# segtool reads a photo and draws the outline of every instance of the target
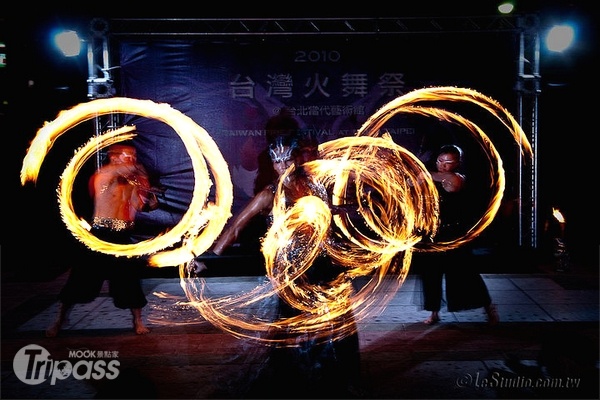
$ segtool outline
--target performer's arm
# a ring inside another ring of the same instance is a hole
[[[220,236],[213,247],[212,250],[215,254],[220,255],[237,239],[241,231],[244,229],[251,219],[262,211],[272,207],[274,195],[270,187],[267,187],[258,193],[238,215]]]

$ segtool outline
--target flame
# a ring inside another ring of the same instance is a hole
[[[155,266],[171,266],[187,263],[195,255],[206,251],[221,231],[230,215],[233,198],[233,191],[228,167],[215,143],[208,133],[190,118],[166,104],[159,104],[151,101],[125,98],[109,98],[93,100],[87,103],[82,103],[68,110],[62,111],[54,121],[45,124],[37,133],[30,146],[24,159],[21,174],[21,182],[36,181],[42,162],[55,140],[70,128],[83,121],[89,120],[100,115],[122,112],[157,119],[170,125],[182,139],[191,158],[195,179],[193,194],[189,207],[178,224],[168,231],[154,238],[134,244],[115,244],[99,240],[89,232],[89,224],[79,218],[75,213],[71,199],[71,194],[75,177],[85,162],[96,151],[113,143],[131,138],[135,127],[126,127],[91,138],[83,147],[76,152],[63,173],[59,185],[58,194],[62,219],[75,237],[93,250],[117,256],[133,256],[150,255],[149,264]],[[212,185],[207,162],[216,184],[216,200],[214,204],[207,201],[209,190]],[[181,247],[168,250],[162,250],[173,246],[179,242],[183,243]]]
[[[417,90],[388,103],[369,119],[355,135],[326,142],[318,146],[322,158],[303,165],[306,173],[332,193],[332,206],[345,211],[332,216],[321,200],[309,195],[290,209],[284,206],[284,195],[280,184],[275,200],[274,222],[263,241],[268,281],[253,291],[214,299],[207,298],[202,279],[199,286],[189,280],[185,289],[189,299],[210,322],[239,337],[294,346],[300,335],[309,334],[311,339],[316,341],[347,336],[356,330],[356,323],[384,309],[393,296],[384,296],[380,293],[398,290],[406,278],[414,251],[442,251],[460,246],[476,237],[491,223],[499,208],[505,186],[504,170],[500,156],[490,139],[475,123],[459,115],[443,109],[420,106],[421,102],[444,101],[466,101],[481,107],[501,121],[525,154],[531,156],[532,151],[524,132],[509,112],[492,99],[470,89],[443,87]],[[492,191],[487,209],[464,236],[445,242],[422,241],[425,236],[435,236],[439,225],[438,193],[424,165],[409,151],[394,143],[387,134],[377,135],[384,123],[396,113],[414,113],[433,117],[464,126],[476,139],[488,157]],[[325,286],[311,284],[303,277],[321,250],[345,270]],[[296,317],[263,319],[253,312],[232,314],[230,310],[261,309],[260,305],[270,300],[277,295],[300,312]],[[361,280],[360,290],[350,286],[353,280]],[[424,177],[425,181],[419,185],[413,184]],[[276,338],[267,332],[278,331]],[[309,208],[317,210],[312,213],[306,212]]]
[[[110,132],[92,140],[78,152],[63,174],[59,191],[62,218],[75,236],[93,249],[118,256],[150,254],[151,266],[179,265],[180,284],[189,302],[208,322],[237,337],[289,346],[297,345],[299,336],[310,335],[310,339],[317,341],[343,338],[357,331],[357,322],[384,309],[393,296],[388,293],[399,289],[407,276],[414,251],[442,251],[460,246],[478,236],[492,221],[498,211],[505,187],[505,175],[501,157],[490,139],[476,123],[454,112],[433,106],[437,102],[467,102],[483,109],[500,121],[525,155],[532,156],[532,149],[523,131],[512,115],[496,101],[471,89],[452,87],[433,87],[412,91],[389,102],[369,118],[354,136],[341,138],[322,143],[319,147],[321,158],[303,165],[307,175],[332,196],[330,205],[315,193],[309,193],[290,208],[286,207],[282,184],[277,189],[273,210],[274,222],[263,239],[262,249],[266,262],[266,279],[251,289],[229,295],[215,294],[203,278],[189,278],[186,264],[194,254],[200,254],[210,247],[231,215],[232,186],[228,168],[210,135],[190,119],[167,105],[125,98],[95,100],[59,114],[58,119],[44,126],[38,133],[25,158],[21,174],[22,183],[35,180],[43,158],[56,138],[72,125],[100,114],[127,112],[155,118],[170,124],[182,138],[191,157],[196,178],[192,203],[179,224],[164,234],[135,246],[110,244],[91,237],[84,222],[75,216],[70,199],[73,179],[84,160],[90,157],[95,145],[105,146],[130,134],[125,132]],[[395,143],[388,134],[378,134],[386,121],[398,113],[413,114],[435,118],[465,127],[480,145],[488,158],[492,192],[487,208],[465,235],[445,242],[434,242],[422,239],[435,236],[439,227],[439,195],[430,175],[420,160],[409,151]],[[324,253],[342,270],[326,284],[313,284],[304,275]],[[298,311],[298,316],[282,317],[269,313],[279,297]],[[206,201],[211,173],[217,187],[215,204]],[[181,248],[162,250],[180,242]],[[293,165],[285,174],[293,173]]]
[[[559,209],[553,207],[552,210],[553,216],[558,222],[562,224],[565,223],[565,219],[563,215],[560,211]]]

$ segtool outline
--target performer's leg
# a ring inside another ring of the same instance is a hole
[[[136,334],[146,334],[151,331],[145,325],[142,318],[142,309],[147,304],[147,300],[143,291],[141,283],[141,265],[135,260],[126,259],[128,260],[118,260],[121,262],[113,264],[114,268],[111,271],[111,279],[109,280],[110,292],[115,307],[122,309],[130,309],[133,317],[133,327]]]
[[[89,262],[74,265],[69,272],[69,276],[58,297],[59,303],[59,310],[56,318],[48,328],[45,333],[46,337],[56,337],[66,321],[67,323],[69,313],[75,304],[83,304],[91,302],[99,295],[104,281],[104,277],[102,267],[94,263],[90,260]]]
[[[421,275],[423,291],[423,298],[424,310],[431,311],[431,315],[423,323],[430,325],[440,321],[439,313],[441,306],[443,290],[442,284],[443,282],[443,275],[441,267],[435,264],[425,265],[425,269]],[[432,257],[432,262],[440,262],[439,257]]]
[[[56,318],[54,322],[48,328],[45,333],[46,337],[56,337],[61,329],[64,323],[68,321],[68,316],[74,304],[63,303],[65,302],[59,302],[59,310]]]

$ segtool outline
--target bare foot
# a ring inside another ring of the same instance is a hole
[[[141,335],[147,334],[150,333],[150,329],[144,325],[144,324],[141,320],[139,321],[134,321],[134,329],[136,334]]]
[[[440,318],[438,314],[436,313],[432,313],[430,317],[423,321],[425,325],[431,325],[435,324],[440,321]]]
[[[500,322],[500,318],[495,304],[488,305],[485,309],[487,316],[488,324],[493,326],[498,324]]]
[[[135,308],[131,310],[133,318],[134,331],[139,335],[148,334],[151,330],[145,326],[143,322],[142,315],[142,310],[139,308]]]

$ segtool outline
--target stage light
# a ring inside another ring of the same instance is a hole
[[[498,11],[503,14],[510,14],[514,9],[514,4],[511,2],[504,2],[498,5]]]
[[[106,21],[102,19],[93,19],[90,24],[90,31],[87,37],[82,38],[76,30],[70,29],[55,30],[49,37],[53,37],[56,47],[61,51],[62,55],[68,58],[76,58],[82,51],[83,46],[86,46],[88,70],[88,98],[92,99],[112,97],[115,93],[113,86],[113,80],[110,72],[114,67],[110,66],[108,42],[107,34],[108,26]]]
[[[74,57],[80,55],[83,40],[79,36],[74,30],[68,30],[57,33],[54,38],[55,44],[65,57]]]
[[[546,47],[549,51],[554,52],[562,52],[568,49],[572,45],[575,38],[575,33],[574,28],[570,25],[564,24],[556,25],[550,28],[546,36],[545,41]]]

